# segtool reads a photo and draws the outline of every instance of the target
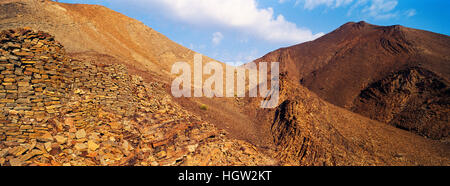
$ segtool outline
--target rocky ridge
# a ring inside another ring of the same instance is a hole
[[[394,73],[383,79],[372,84],[362,92],[355,101],[354,106],[350,109],[355,112],[379,121],[404,129],[408,130],[432,139],[443,140],[447,139],[450,132],[450,128],[448,115],[450,114],[450,94],[448,81],[425,69],[416,67],[417,68],[411,68]]]
[[[0,165],[65,165],[69,166],[86,165],[214,165],[269,165],[277,163],[260,152],[252,145],[244,141],[229,139],[224,131],[218,129],[178,106],[164,90],[163,85],[156,82],[147,83],[139,76],[129,74],[126,67],[120,64],[106,64],[99,62],[82,61],[65,57],[63,47],[55,41],[53,37],[43,32],[36,32],[29,28],[10,30],[1,32],[1,63],[2,73],[0,90],[5,95],[1,118],[0,133],[2,137],[0,144]],[[30,85],[28,89],[20,88],[25,85],[24,80]],[[22,103],[21,98],[29,99],[30,103]],[[32,60],[36,63],[27,62]]]
[[[439,165],[448,165],[450,156],[449,145],[439,141],[427,139],[404,130],[372,120],[324,101],[304,87],[299,86],[296,82],[292,82],[283,74],[280,79],[280,105],[275,109],[257,110],[260,127],[269,127],[269,133],[274,143],[273,157],[280,161],[281,165],[310,166],[379,166],[392,165],[396,166]],[[251,101],[245,105],[258,105],[260,101]]]

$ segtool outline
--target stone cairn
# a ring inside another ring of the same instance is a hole
[[[127,68],[120,64],[104,64],[99,62],[65,58],[64,48],[55,41],[53,37],[45,33],[34,31],[28,28],[2,31],[0,37],[0,166],[47,165],[59,166],[82,165],[139,165],[143,166],[156,165],[267,165],[273,163],[270,159],[258,152],[254,146],[243,141],[228,139],[223,131],[191,114],[175,103],[162,84],[155,82],[146,83],[142,77],[129,74]]]
[[[98,112],[100,106],[125,116],[132,116],[136,111],[136,103],[139,98],[148,98],[145,92],[149,90],[149,84],[144,84],[141,77],[135,76],[129,76],[126,68],[122,65],[100,65],[68,59],[64,55],[64,49],[59,43],[55,42],[53,37],[43,32],[35,32],[28,28],[3,31],[0,36],[2,44],[0,62],[0,106],[1,110],[0,121],[0,140],[22,142],[42,136],[49,131],[49,119],[59,115],[72,118],[77,128],[83,128],[96,121],[95,117]],[[136,93],[136,97],[129,93]],[[73,105],[73,101],[78,104]]]
[[[70,71],[68,67],[69,59],[62,55],[63,48],[59,43],[55,42],[53,37],[43,32],[34,32],[30,29],[23,29],[2,31],[0,35],[0,42],[2,45],[0,49],[0,84],[0,140],[23,142],[30,138],[36,138],[44,132],[48,132],[47,120],[49,116],[57,113],[64,103],[65,99],[64,93],[70,89]]]

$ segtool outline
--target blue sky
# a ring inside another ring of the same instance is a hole
[[[381,25],[392,25],[399,24],[409,27],[427,30],[443,34],[450,35],[449,25],[450,21],[450,1],[446,0],[111,0],[107,1],[101,0],[63,0],[59,2],[94,4],[100,4],[131,17],[139,20],[148,26],[165,35],[176,42],[196,51],[220,61],[236,65],[248,62],[276,49],[312,40],[332,31],[347,22],[363,20],[372,24]]]

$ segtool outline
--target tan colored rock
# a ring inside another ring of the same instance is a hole
[[[39,155],[43,154],[43,152],[37,149],[33,149],[33,150],[24,155],[25,156],[23,156],[19,158],[23,161],[26,161],[33,157],[37,155]]]
[[[23,161],[18,158],[14,158],[10,160],[9,161],[10,165],[13,166],[23,166],[24,162],[25,161]]]
[[[18,156],[24,153],[24,151],[25,153],[27,149],[21,146],[17,146],[15,147],[10,149],[8,153],[14,156]]]
[[[76,144],[75,144],[74,148],[79,151],[86,151],[88,147],[85,143],[78,143]]]
[[[88,149],[92,151],[96,151],[100,146],[93,141],[94,140],[89,140],[88,143]]]
[[[52,149],[52,143],[50,142],[46,142],[48,143],[44,143],[44,147],[47,152],[50,152]]]
[[[44,132],[42,135],[37,138],[39,141],[46,142],[52,142],[53,140],[53,136],[48,132]]]
[[[193,152],[195,152],[196,148],[197,150],[198,144],[192,144],[194,145],[189,145],[187,146],[187,150],[192,153]]]
[[[166,157],[167,155],[166,151],[161,151],[159,152],[155,155],[155,156],[160,159]]]
[[[66,137],[61,135],[56,135],[58,136],[55,136],[56,141],[60,144],[63,144],[67,142],[67,138]]]
[[[10,150],[12,148],[9,147],[7,148],[1,149],[0,152],[0,158],[2,158],[6,157],[6,156]]]
[[[120,123],[116,122],[112,122],[108,124],[110,125],[112,129],[116,130],[120,128],[121,127]]]
[[[76,138],[79,139],[87,137],[86,136],[86,131],[83,129],[78,130],[75,134]]]

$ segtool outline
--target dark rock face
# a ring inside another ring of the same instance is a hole
[[[450,126],[448,118],[450,107],[450,91],[448,86],[448,82],[440,78],[432,72],[424,69],[416,67],[394,73],[383,79],[372,84],[368,88],[364,89],[355,101],[352,111],[382,122],[387,123],[400,128],[412,131],[424,136],[435,139],[440,139],[448,137],[450,130]]]
[[[375,165],[377,157],[368,155],[368,149],[364,149],[360,147],[352,141],[347,140],[335,127],[337,122],[330,122],[335,118],[334,114],[328,110],[327,104],[319,99],[312,97],[295,97],[284,101],[277,109],[271,127],[271,132],[275,143],[277,147],[276,157],[285,163],[294,165],[319,166],[354,165]]]
[[[298,101],[287,100],[280,105],[275,114],[275,120],[271,128],[275,143],[281,150],[278,156],[284,161],[292,161],[297,162],[302,165],[332,165],[337,162],[327,162],[324,158],[325,153],[323,147],[319,145],[316,137],[318,136],[317,131],[313,131],[312,124],[303,122],[299,120],[302,116]]]
[[[277,109],[266,115],[272,115],[270,122],[270,133],[276,148],[273,155],[284,165],[316,166],[323,165],[329,166],[356,165],[413,165],[446,164],[449,156],[448,145],[435,140],[426,139],[420,136],[368,118],[331,104],[322,100],[303,87],[282,79],[281,103]]]

